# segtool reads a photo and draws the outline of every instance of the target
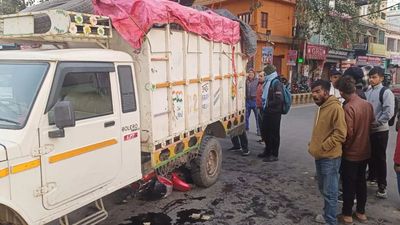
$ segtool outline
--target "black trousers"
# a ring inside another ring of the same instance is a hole
[[[235,148],[240,149],[238,148],[242,148],[243,152],[247,152],[248,150],[248,140],[246,132],[243,132],[241,135],[235,136],[231,138],[232,144],[233,144]]]
[[[258,125],[260,133],[263,131],[262,128],[263,123],[263,119],[264,113],[262,107],[260,107],[258,108],[257,109],[258,114],[257,112],[258,119],[257,122],[258,120]],[[264,142],[263,136],[261,136],[261,137]]]
[[[369,160],[360,161],[356,162],[344,160],[342,160],[341,167],[341,171],[343,194],[343,203],[342,214],[346,216],[352,216],[352,211],[354,204],[354,196],[356,196],[357,202],[356,211],[360,214],[365,214],[365,207],[367,199],[367,187],[365,174],[366,170],[367,164]]]
[[[266,155],[270,156],[271,155],[277,157],[278,157],[279,153],[280,139],[281,114],[270,114],[264,113],[263,119],[262,130],[262,137],[264,141],[266,146],[265,150]]]
[[[388,141],[389,135],[389,131],[385,131],[381,132],[373,133],[370,135],[371,149],[371,159],[368,164],[369,170],[368,180],[377,180],[379,188],[380,187],[386,188],[387,184],[387,171],[386,152]]]

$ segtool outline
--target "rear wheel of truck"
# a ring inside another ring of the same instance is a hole
[[[215,137],[211,136],[205,136],[202,140],[200,145],[199,152],[196,158],[191,161],[191,172],[192,178],[194,182],[197,186],[204,187],[210,187],[215,183],[219,176],[221,170],[222,158],[222,152],[221,147],[219,141]]]

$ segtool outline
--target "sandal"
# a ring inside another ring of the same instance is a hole
[[[323,216],[324,215],[318,215],[313,219],[312,220],[312,221],[318,223],[322,224],[326,224],[326,222]]]
[[[354,221],[350,222],[346,222],[344,219],[344,218],[343,214],[340,214],[337,216],[338,224],[353,225],[354,225]]]
[[[369,221],[366,219],[364,220],[358,217],[356,212],[353,212],[353,216],[352,214],[353,219],[354,219],[361,223],[366,223]]]

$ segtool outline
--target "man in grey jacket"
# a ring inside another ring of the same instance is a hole
[[[378,189],[375,195],[380,198],[387,198],[387,193],[386,189],[387,183],[387,174],[386,151],[389,133],[389,127],[388,122],[394,114],[395,101],[393,93],[389,90],[384,91],[382,99],[380,99],[380,92],[383,87],[382,83],[384,79],[384,70],[380,67],[374,67],[369,73],[369,80],[371,88],[367,90],[365,94],[368,101],[372,104],[376,120],[375,127],[370,135],[371,147],[371,159],[369,165],[369,175],[368,180],[371,181],[377,180],[378,185]]]

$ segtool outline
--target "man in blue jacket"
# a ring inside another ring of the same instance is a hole
[[[369,82],[372,87],[365,92],[367,100],[372,104],[374,111],[376,121],[375,126],[370,136],[371,146],[371,159],[369,165],[369,175],[368,180],[374,182],[376,179],[378,184],[378,189],[376,192],[376,196],[380,198],[387,198],[387,193],[386,189],[387,183],[387,173],[386,152],[389,134],[389,127],[388,122],[394,114],[395,100],[394,94],[389,90],[384,91],[382,99],[380,99],[380,92],[383,87],[382,83],[384,79],[384,69],[380,67],[375,67],[369,71]]]

